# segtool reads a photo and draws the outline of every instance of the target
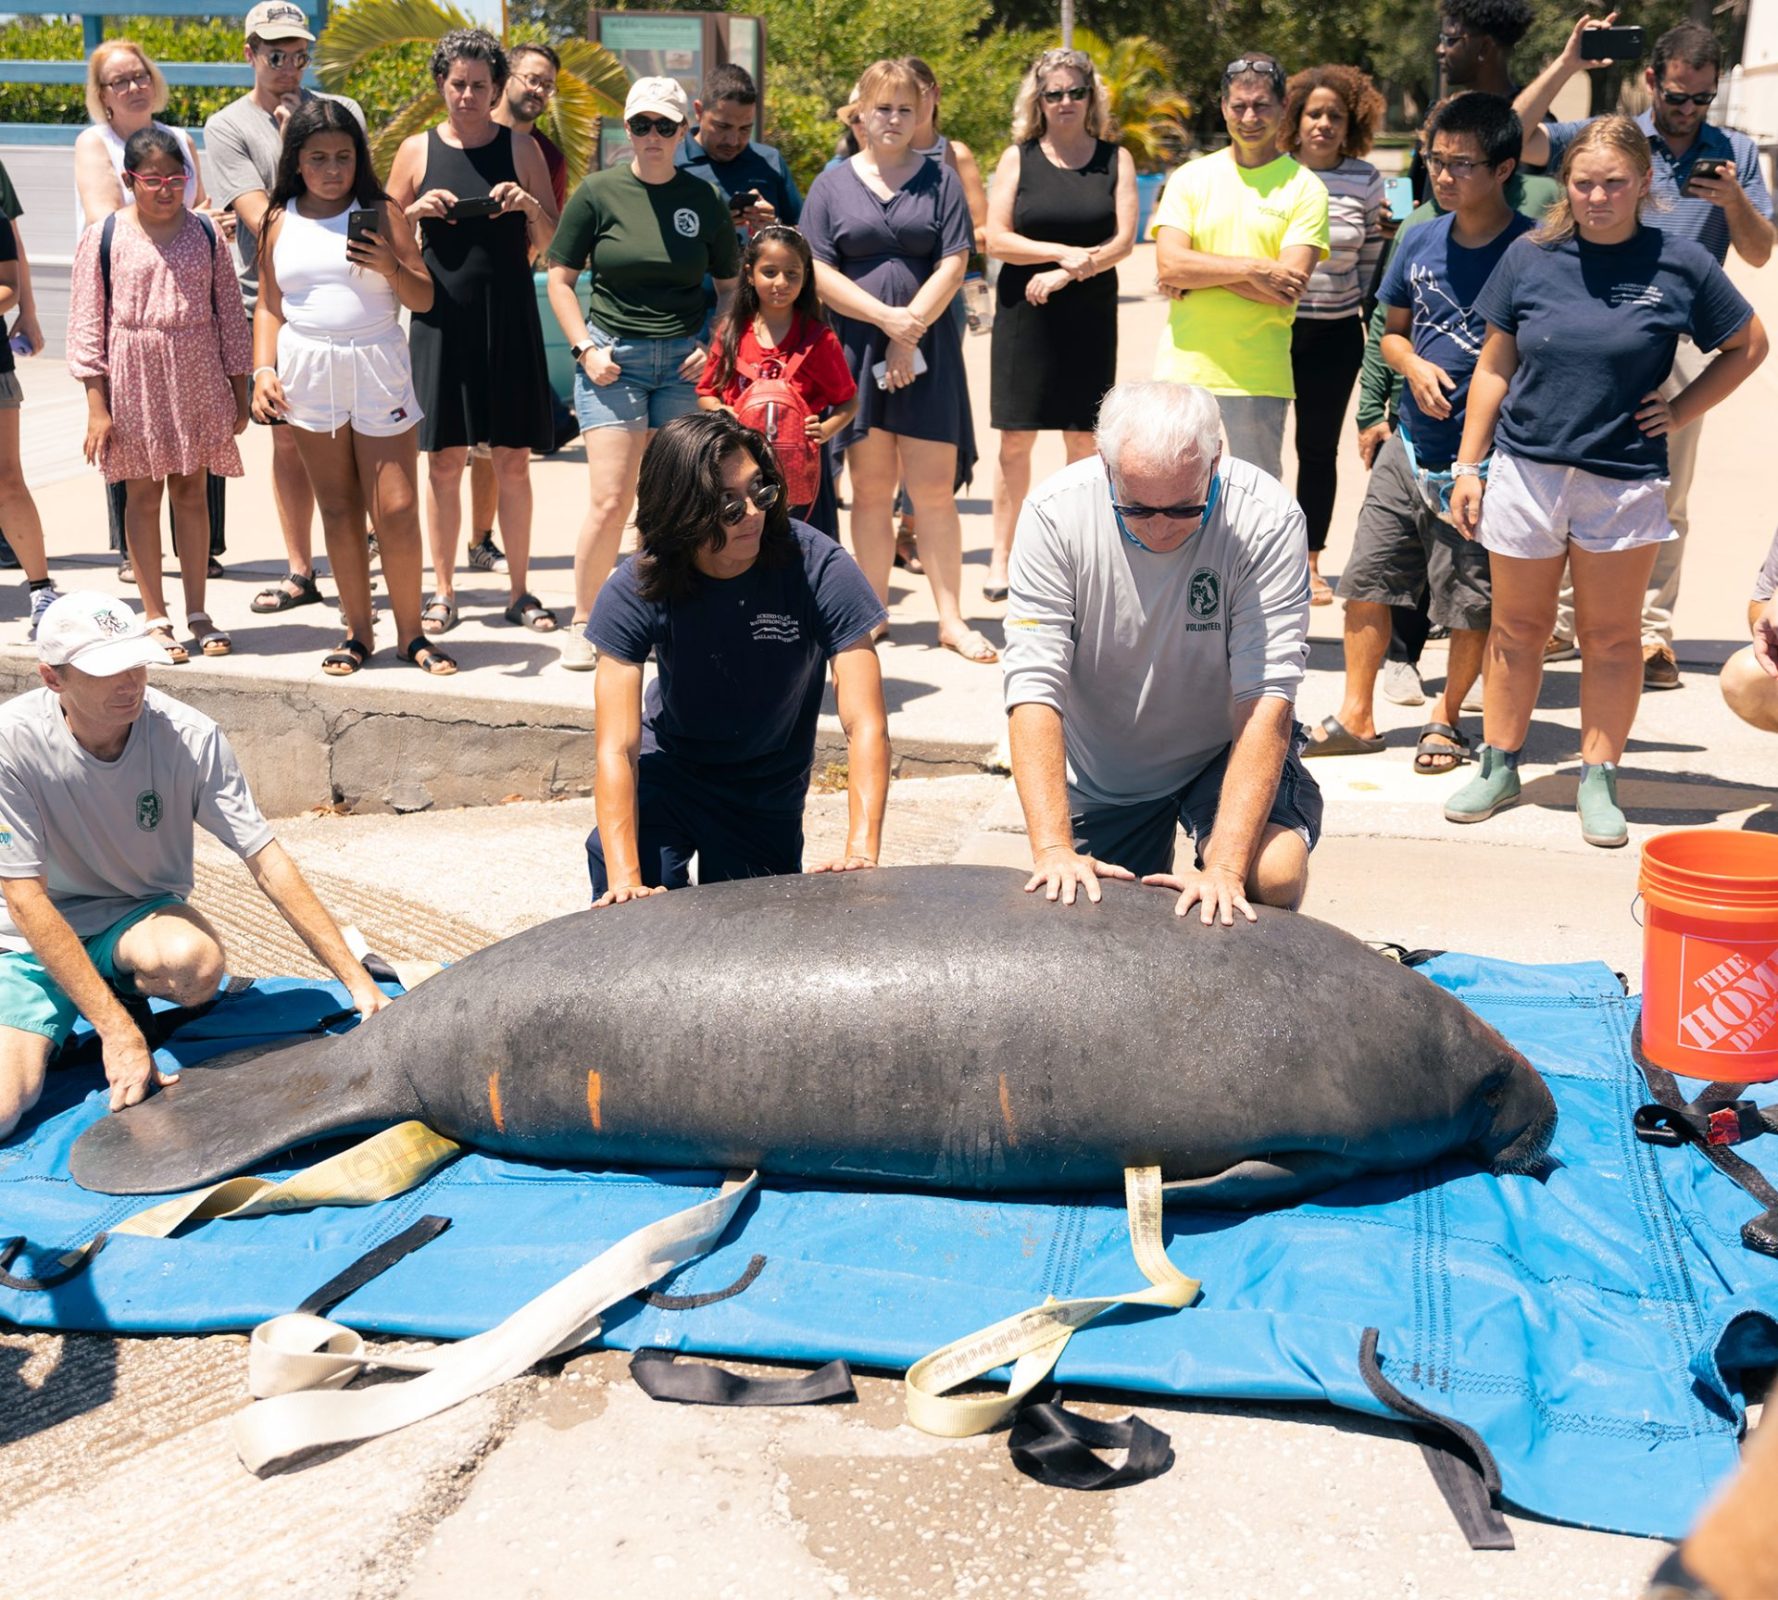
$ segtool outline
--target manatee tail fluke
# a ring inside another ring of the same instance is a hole
[[[71,1154],[71,1175],[82,1188],[112,1194],[156,1194],[183,1191],[235,1175],[274,1153],[319,1137],[374,1129],[412,1113],[411,1097],[378,1089],[348,1035],[302,1041],[285,1047],[243,1052],[186,1070],[178,1081],[128,1110],[107,1115],[78,1138]]]

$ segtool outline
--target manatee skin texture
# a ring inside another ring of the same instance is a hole
[[[1102,904],[1053,905],[1024,892],[1018,871],[946,866],[756,879],[691,889],[558,919],[486,948],[435,977],[359,1029],[187,1069],[179,1085],[90,1128],[73,1150],[75,1180],[108,1193],[162,1193],[216,1180],[301,1141],[414,1117],[467,1146],[514,1156],[628,1166],[757,1167],[770,1174],[888,1186],[1000,1192],[1115,1189],[1129,1165],[1157,1165],[1202,1205],[1287,1202],[1359,1173],[1405,1170],[1456,1152],[1498,1171],[1536,1171],[1554,1128],[1555,1102],[1525,1058],[1451,995],[1340,931],[1303,915],[1261,908],[1257,924],[1220,928],[1175,915],[1173,893],[1107,882]]]

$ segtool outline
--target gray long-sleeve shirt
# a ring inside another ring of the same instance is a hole
[[[1020,514],[1011,561],[1004,664],[1006,705],[1047,704],[1063,716],[1070,806],[1137,803],[1182,789],[1232,741],[1236,704],[1268,695],[1293,701],[1306,664],[1309,587],[1304,513],[1280,483],[1248,462],[1224,460],[1222,493],[1208,523],[1177,551],[1160,554],[1137,548],[1119,533],[1103,462],[1093,455],[1050,477],[1028,497]]]

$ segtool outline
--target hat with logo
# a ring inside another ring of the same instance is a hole
[[[73,666],[93,676],[109,677],[143,665],[171,663],[171,656],[145,632],[142,618],[119,599],[96,591],[73,591],[56,599],[44,612],[38,624],[36,642],[39,661],[52,666]]]
[[[247,38],[257,37],[267,42],[295,38],[313,42],[316,36],[310,31],[308,14],[289,0],[262,0],[247,13],[244,32]]]
[[[683,123],[689,121],[689,106],[684,87],[675,79],[658,76],[637,78],[631,86],[626,97],[624,116],[626,121],[635,115],[652,113],[666,116]]]

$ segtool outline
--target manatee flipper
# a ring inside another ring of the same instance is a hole
[[[238,1053],[183,1071],[179,1080],[125,1111],[108,1114],[79,1137],[71,1152],[70,1173],[81,1188],[115,1194],[154,1194],[185,1191],[241,1172],[270,1155],[314,1138],[369,1131],[414,1114],[413,1097],[399,1078],[385,1089],[345,1035]]]

